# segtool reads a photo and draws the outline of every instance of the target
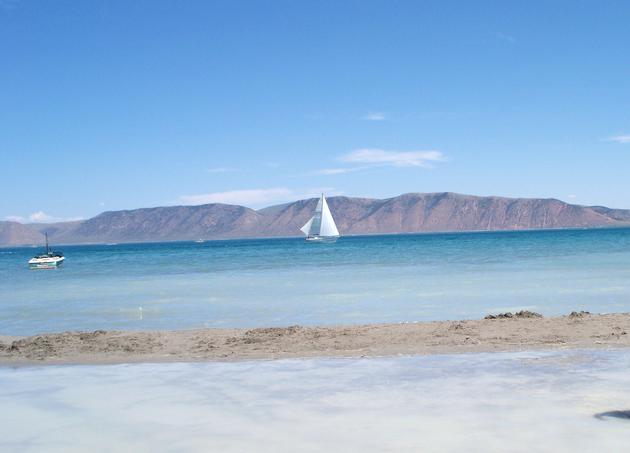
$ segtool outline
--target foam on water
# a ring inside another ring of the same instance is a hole
[[[132,244],[62,247],[68,259],[60,270],[29,272],[26,262],[34,252],[32,248],[5,249],[0,256],[0,334],[21,335],[40,332],[82,329],[172,329],[211,326],[243,327],[300,324],[328,324],[478,318],[490,312],[529,309],[553,316],[576,310],[615,312],[630,310],[630,229],[605,229],[496,233],[470,233],[359,237],[343,237],[335,244],[309,244],[301,239],[242,240],[189,243]]]
[[[0,451],[228,451],[410,451],[522,452],[535,451],[626,451],[630,440],[630,420],[618,415],[630,409],[629,353],[621,350],[477,354],[396,358],[287,360],[268,362],[153,364],[16,368],[0,368]]]

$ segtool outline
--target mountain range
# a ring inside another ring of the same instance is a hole
[[[582,228],[630,226],[630,210],[612,209],[600,206],[584,206],[569,204],[556,199],[537,199],[472,196],[446,192],[442,193],[411,193],[385,199],[353,198],[340,196],[327,198],[341,235],[406,233],[452,231],[513,230],[559,228]],[[105,212],[86,220],[45,224],[26,224],[10,221],[0,221],[0,246],[42,244],[45,231],[54,244],[172,241],[184,240],[300,236],[299,229],[312,215],[318,199],[313,198],[256,210],[237,205],[215,204],[159,207]]]

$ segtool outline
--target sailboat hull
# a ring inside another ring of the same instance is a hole
[[[319,243],[332,243],[336,242],[339,237],[339,236],[324,237],[320,236],[310,236],[306,238],[307,243],[308,242]]]
[[[31,259],[28,263],[30,269],[51,269],[59,267],[63,262],[65,258],[62,256],[60,257],[36,257]]]

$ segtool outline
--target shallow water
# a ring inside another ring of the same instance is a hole
[[[25,262],[38,250],[29,248],[0,249],[0,334],[17,335],[76,329],[170,329],[201,327],[238,327],[301,324],[330,324],[478,318],[490,312],[527,309],[554,316],[572,311],[615,312],[630,310],[630,229],[604,229],[519,232],[404,235],[341,238],[336,244],[310,244],[301,239],[270,239],[174,243],[73,246],[61,247],[68,259],[58,270],[29,271]]]
[[[630,409],[630,353],[624,350],[570,351],[479,354],[389,358],[284,360],[269,362],[147,364],[92,366],[54,366],[23,368],[0,367],[0,451],[226,451],[337,451],[570,452],[626,451],[630,440],[630,420],[605,413]]]

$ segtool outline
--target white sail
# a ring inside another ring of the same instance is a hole
[[[307,236],[309,236],[314,217],[311,217],[305,225],[301,228],[299,229]]]
[[[334,237],[339,236],[339,232],[337,228],[327,203],[325,198],[322,194],[322,197],[320,201],[322,205],[321,220],[319,235],[323,237]]]
[[[319,236],[320,234],[322,215],[322,199],[320,198],[316,207],[314,215],[313,215],[308,236]]]
[[[330,239],[334,241],[339,235],[339,233],[323,193],[317,204],[313,217],[300,229],[307,237],[307,241],[321,241]]]

